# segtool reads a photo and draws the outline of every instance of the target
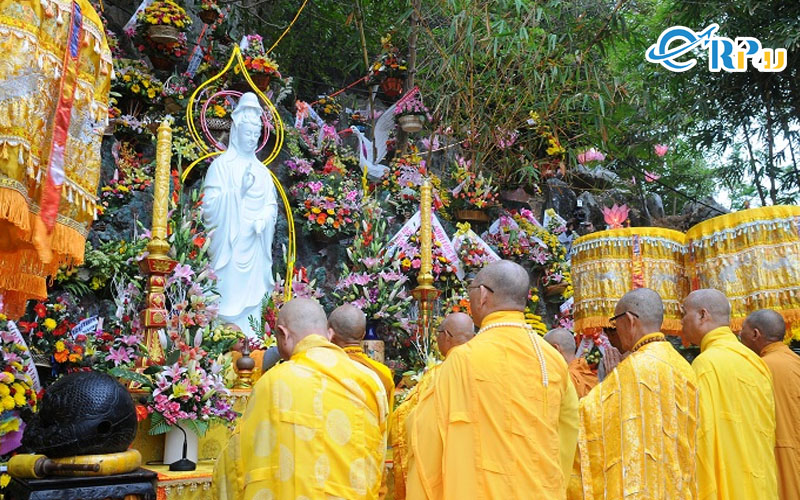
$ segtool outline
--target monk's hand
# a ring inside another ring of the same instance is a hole
[[[608,346],[605,350],[603,358],[603,362],[606,374],[610,373],[619,363],[622,359],[620,352],[616,348],[612,346]]]

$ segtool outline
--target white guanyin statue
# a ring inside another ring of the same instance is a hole
[[[217,289],[220,295],[219,314],[224,321],[236,324],[251,338],[255,335],[248,321],[249,316],[259,318],[261,299],[275,288],[272,270],[272,249],[277,213],[276,190],[269,171],[256,157],[255,152],[261,136],[263,111],[256,95],[248,92],[241,97],[232,114],[233,123],[227,150],[213,161],[206,175],[204,184],[203,215],[207,227],[211,230],[209,251],[212,267],[218,278]]]

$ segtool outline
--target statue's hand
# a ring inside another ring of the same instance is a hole
[[[243,185],[245,191],[249,190],[255,183],[255,177],[248,169],[245,174],[244,178]]]
[[[256,234],[260,234],[264,231],[266,224],[265,220],[261,219],[255,221],[255,225],[254,227]]]

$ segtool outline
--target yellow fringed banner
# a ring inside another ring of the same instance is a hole
[[[792,337],[800,341],[800,206],[773,206],[746,210],[713,218],[694,226],[687,232],[689,265],[687,269],[692,281],[692,288],[715,288],[725,293],[731,304],[731,326],[734,331],[740,329],[744,320],[749,313],[759,309],[772,309],[782,314],[787,324],[787,341]]]
[[[686,250],[685,235],[677,231],[660,228],[639,227],[609,230],[593,233],[577,239],[573,248],[572,267],[575,307],[575,330],[584,334],[592,334],[609,325],[608,318],[613,316],[617,301],[629,290],[642,286],[654,289],[661,295],[665,306],[665,320],[662,329],[665,333],[676,334],[680,331],[680,301],[687,293],[688,285],[682,277]]]
[[[665,314],[662,332],[679,335],[681,329],[679,305],[691,289],[716,288],[728,297],[732,307],[731,326],[736,332],[749,313],[762,308],[772,309],[782,314],[787,324],[787,341],[792,338],[800,340],[800,206],[774,206],[747,210],[710,219],[693,227],[685,234],[667,229],[642,227],[611,230],[589,234],[575,241],[572,262],[574,286],[576,331],[591,334],[609,325],[608,318],[613,315],[616,302],[640,280],[643,286],[655,289],[664,299]],[[637,238],[640,244],[639,256],[635,251]]]

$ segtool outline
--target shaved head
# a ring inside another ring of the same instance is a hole
[[[739,333],[739,337],[742,343],[756,353],[760,355],[765,347],[776,342],[782,342],[785,335],[786,326],[783,317],[775,311],[767,309],[762,309],[753,312],[746,318]]]
[[[328,328],[332,331],[331,340],[333,343],[342,347],[349,345],[355,345],[359,344],[365,335],[366,327],[366,315],[357,307],[349,304],[345,304],[335,309],[330,315],[328,319]]]
[[[279,311],[277,319],[277,338],[279,351],[284,359],[290,358],[297,343],[309,335],[319,335],[328,339],[327,324],[327,319],[324,311],[320,304],[314,300],[302,298],[295,298],[284,304]]]
[[[729,326],[731,309],[726,296],[718,290],[712,289],[700,289],[689,294],[682,305],[682,333],[684,338],[695,345],[699,345],[706,333],[717,328]]]
[[[773,310],[769,309],[761,309],[750,314],[745,321],[751,328],[760,330],[765,339],[772,342],[783,341],[785,334],[786,327],[784,318],[780,314]]]
[[[562,355],[568,364],[575,358],[576,345],[574,333],[564,328],[557,328],[549,331],[544,337],[545,340],[556,348]]]
[[[477,275],[469,287],[470,306],[475,324],[479,325],[487,315],[493,312],[502,310],[511,311],[524,311],[530,289],[530,281],[527,271],[517,263],[507,260],[500,260],[486,265]]]
[[[663,320],[663,303],[659,294],[655,291],[649,288],[639,288],[628,292],[618,302],[615,314],[621,313],[625,311],[630,311],[636,313],[644,329],[648,330],[645,334],[660,331]]]
[[[448,352],[454,347],[464,344],[474,337],[475,334],[473,320],[469,315],[459,312],[447,315],[438,328],[437,341],[439,349],[443,356],[447,356]]]

